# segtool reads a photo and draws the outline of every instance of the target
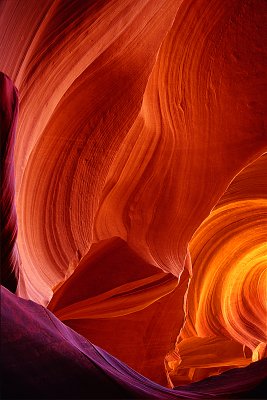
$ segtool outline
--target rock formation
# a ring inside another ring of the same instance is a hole
[[[261,396],[265,377],[267,322],[266,305],[267,215],[267,142],[266,138],[267,4],[265,0],[68,0],[3,0],[0,5],[0,80],[1,186],[1,268],[3,332],[5,347],[5,393],[8,398],[24,397],[101,398],[192,398]],[[10,384],[12,375],[17,378],[17,390]],[[36,364],[37,381],[29,375]],[[41,377],[48,382],[46,387],[40,381]],[[93,391],[85,388],[88,381]]]

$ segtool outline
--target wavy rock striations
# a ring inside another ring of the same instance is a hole
[[[267,26],[262,15],[267,6],[262,2],[203,1],[183,2],[172,28],[163,42],[145,91],[141,110],[136,120],[123,142],[109,171],[95,222],[95,239],[104,239],[114,236],[120,236],[148,262],[178,276],[182,273],[187,252],[187,245],[197,227],[206,218],[236,174],[249,162],[266,151],[266,137],[264,133],[263,114],[266,97],[260,86],[266,75],[263,59],[266,55],[262,38]]]
[[[170,379],[173,384],[185,383],[202,378],[212,374],[216,374],[234,366],[243,366],[260,359],[266,357],[267,328],[266,319],[266,284],[267,280],[266,271],[266,262],[267,196],[266,178],[267,156],[263,155],[243,170],[233,181],[210,215],[201,225],[194,235],[190,244],[190,248],[194,272],[190,283],[187,298],[187,309],[186,322],[178,338],[174,351],[169,354],[166,359]]]
[[[25,58],[26,67],[21,69],[21,78],[17,80],[20,93],[20,117],[16,150],[18,219],[21,226],[18,239],[21,252],[23,271],[18,293],[46,304],[52,295],[50,288],[64,278],[69,269],[73,269],[92,244],[93,221],[108,170],[117,150],[132,124],[140,108],[146,84],[162,40],[170,28],[179,4],[175,1],[128,1],[109,2],[73,1],[66,8],[63,3],[54,2],[38,30]]]
[[[112,399],[194,399],[221,398],[222,392],[225,399],[234,394],[244,399],[252,393],[250,389],[260,384],[266,375],[266,359],[253,363],[247,368],[234,369],[225,374],[187,386],[174,390],[167,389],[145,378],[120,361],[82,337],[62,323],[48,310],[37,304],[17,297],[1,286],[2,310],[2,331],[4,340],[1,340],[1,349],[5,362],[3,366],[3,392],[9,398],[42,398],[48,398],[77,399],[77,395],[83,399],[93,398]],[[35,361],[38,353],[38,362]]]
[[[167,384],[166,375],[163,361],[166,354],[173,346],[184,321],[183,303],[185,293],[187,289],[189,276],[187,270],[183,275],[179,284],[173,275],[164,273],[157,268],[144,262],[138,255],[131,250],[125,242],[118,238],[113,238],[93,246],[89,253],[82,260],[74,272],[59,288],[55,288],[55,293],[48,307],[59,319],[97,345],[103,348],[145,376],[163,385]],[[114,340],[114,332],[116,332],[116,340]]]
[[[262,396],[266,375],[267,309],[266,282],[267,169],[266,110],[266,70],[267,4],[265,0],[110,0],[68,0],[3,0],[0,5],[0,83],[1,183],[1,262],[2,328],[4,359],[4,394],[9,398],[108,398],[230,398]],[[17,132],[18,102],[20,109]]]

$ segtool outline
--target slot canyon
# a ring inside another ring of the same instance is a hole
[[[267,398],[267,140],[266,126],[267,104],[267,0],[0,0],[0,120],[1,154],[1,328],[2,399],[240,399]]]

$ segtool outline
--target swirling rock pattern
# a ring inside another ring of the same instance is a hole
[[[187,313],[186,322],[178,338],[174,351],[167,356],[167,361],[169,376],[173,384],[195,380],[206,376],[211,373],[216,374],[227,366],[244,365],[262,358],[266,357],[266,344],[267,338],[266,311],[266,261],[267,197],[266,178],[267,156],[263,155],[237,175],[210,215],[201,225],[192,238],[190,248],[194,272],[190,284],[187,299]],[[208,360],[207,353],[212,355],[213,361]],[[200,357],[200,345],[204,354]],[[226,344],[222,355],[222,344]],[[205,364],[206,370],[202,369]]]
[[[113,238],[93,246],[89,253],[82,260],[71,276],[57,289],[48,307],[59,319],[78,332],[120,359],[145,376],[161,384],[166,385],[166,375],[163,360],[166,354],[173,346],[184,321],[183,304],[184,296],[188,286],[189,274],[185,271],[178,286],[177,279],[171,274],[167,274],[148,264],[129,248],[125,242],[118,238]],[[114,331],[117,339],[113,341]],[[99,282],[100,276],[103,281]]]
[[[0,76],[1,182],[1,283],[18,296],[1,289],[4,301],[5,379],[16,376],[18,392],[7,382],[4,393],[14,398],[19,394],[51,398],[59,394],[65,398],[106,398],[200,398],[260,395],[265,376],[267,331],[266,260],[266,196],[267,145],[265,120],[266,104],[266,70],[267,4],[265,0],[98,0],[93,2],[89,0],[3,0],[0,4]],[[50,383],[45,386],[27,376],[23,365],[26,352],[30,370],[35,364],[35,356],[39,353],[38,376]],[[15,143],[18,108],[17,92],[7,74],[18,88],[20,110]],[[93,392],[88,394],[88,379]],[[70,389],[69,381],[72,375],[74,383]],[[62,367],[66,375],[60,378]]]
[[[196,399],[221,398],[222,392],[225,398],[234,393],[239,394],[243,398],[251,394],[251,389],[261,382],[266,374],[266,359],[254,363],[246,368],[234,369],[211,380],[204,380],[192,386],[184,386],[174,391],[163,387],[145,378],[100,348],[91,343],[59,321],[50,311],[31,301],[26,301],[17,297],[1,286],[2,329],[4,340],[1,340],[1,352],[5,360],[3,371],[3,392],[10,398],[48,398],[77,399],[77,397],[85,399],[92,398],[137,399]]]
[[[266,33],[266,24],[260,13],[260,5],[265,8],[263,3],[257,3],[257,14],[253,3],[192,1],[186,3],[180,8],[173,26],[162,45],[147,85],[140,114],[125,139],[110,169],[95,222],[96,238],[101,239],[116,235],[122,237],[149,262],[178,276],[183,269],[189,240],[195,230],[216,204],[231,180],[242,167],[266,149],[266,138],[264,134],[263,115],[265,96],[260,89],[257,82],[265,76],[266,71],[261,62],[264,54],[261,29]],[[244,34],[246,38],[246,48],[244,48]],[[241,24],[244,17],[247,24]],[[250,76],[248,83],[245,76]]]
[[[70,2],[67,8],[63,2],[54,2],[35,36],[35,45],[29,48],[25,62],[24,73],[18,83],[20,94],[20,116],[16,154],[17,168],[18,216],[21,227],[19,234],[19,242],[23,267],[23,278],[20,282],[19,293],[46,304],[52,295],[51,287],[63,279],[69,269],[73,269],[92,244],[93,221],[107,172],[117,150],[139,111],[146,83],[162,40],[172,23],[179,4],[175,1],[104,2],[78,1]]]

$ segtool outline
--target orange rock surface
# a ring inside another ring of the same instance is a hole
[[[150,379],[171,387],[196,381],[236,367],[243,367],[266,357],[267,316],[266,311],[267,208],[266,71],[267,4],[265,0],[117,0],[108,1],[6,0],[0,4],[0,69],[12,78],[18,88],[20,108],[15,153],[16,201],[18,227],[19,273],[17,295],[44,305],[67,325]]]

